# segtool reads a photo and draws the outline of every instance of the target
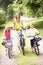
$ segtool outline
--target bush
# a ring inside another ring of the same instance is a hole
[[[38,21],[40,22],[36,22],[35,25],[36,28],[43,28],[43,21]]]
[[[4,12],[2,10],[0,13],[0,24],[1,24],[5,23],[6,17]]]
[[[35,20],[36,22],[33,21],[33,22],[36,28],[43,28],[43,20],[40,19],[39,21],[37,20]],[[27,24],[28,28],[30,28],[30,24],[32,21],[28,21]]]

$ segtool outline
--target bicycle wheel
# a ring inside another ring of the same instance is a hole
[[[24,47],[21,47],[22,51],[23,56],[24,54]]]
[[[39,55],[39,48],[37,44],[34,44],[34,48],[36,55]]]
[[[21,40],[20,38],[20,43],[22,51],[23,56],[24,54],[24,42],[23,37]]]
[[[11,47],[8,47],[8,55],[10,59],[11,57]]]

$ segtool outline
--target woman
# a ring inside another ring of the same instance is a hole
[[[17,12],[13,23],[14,33],[14,43],[15,41],[14,45],[17,45],[15,47],[17,48],[18,47],[19,51],[20,49],[20,39],[19,34],[18,34],[21,29],[22,31],[23,23],[20,19],[20,14],[18,13]],[[16,50],[17,50],[18,49],[16,49]]]

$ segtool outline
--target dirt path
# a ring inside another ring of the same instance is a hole
[[[40,55],[38,57],[38,63],[39,65],[43,65],[43,40],[42,42],[41,40],[39,49],[40,51]]]
[[[40,54],[38,57],[38,63],[39,65],[43,65],[43,54]]]
[[[15,54],[14,57],[13,56],[10,60],[8,56],[8,55],[5,54],[5,50],[6,49],[2,48],[2,51],[0,55],[0,65],[18,65]]]

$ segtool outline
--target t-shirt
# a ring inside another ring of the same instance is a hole
[[[27,34],[28,32],[28,36],[34,36],[39,33],[37,29],[36,28],[30,29],[32,28],[28,29]],[[35,37],[30,37],[30,39],[33,39]]]
[[[18,22],[14,22],[15,24],[15,29],[17,29],[21,30],[22,28],[22,22],[21,20],[18,24]]]
[[[10,39],[11,38],[10,35],[10,31],[6,31],[5,33],[6,39]]]

